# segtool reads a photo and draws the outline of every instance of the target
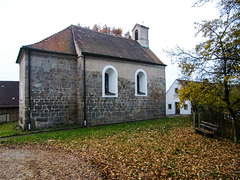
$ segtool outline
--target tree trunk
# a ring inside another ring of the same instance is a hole
[[[234,138],[234,142],[238,142],[239,140],[239,138],[237,136],[237,125],[236,121],[233,120],[232,122],[233,132]]]
[[[227,109],[229,110],[230,114],[233,119],[232,122],[233,134],[234,138],[234,142],[236,142],[240,139],[237,136],[237,124],[236,115],[234,111],[231,106],[230,97],[229,99],[230,95],[228,83],[229,82],[224,79],[224,101],[225,101],[227,105]],[[224,70],[225,72],[226,70],[226,66]],[[226,61],[225,62],[226,64]]]
[[[237,135],[237,123],[236,116],[233,109],[230,107],[228,109],[233,119],[232,122],[233,134],[234,138],[234,142],[238,142],[239,141],[239,137]]]

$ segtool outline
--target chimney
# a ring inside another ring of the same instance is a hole
[[[137,41],[141,46],[145,48],[149,48],[148,32],[148,30],[149,28],[139,24],[136,24],[133,29],[132,32],[132,34],[133,40]]]

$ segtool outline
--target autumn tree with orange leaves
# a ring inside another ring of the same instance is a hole
[[[122,28],[118,28],[112,27],[114,28],[109,27],[106,25],[105,24],[102,28],[100,25],[95,24],[92,29],[92,30],[100,32],[111,35],[118,37],[123,37],[130,39],[131,39],[131,36],[129,31],[124,34],[124,36],[123,36],[123,32]]]

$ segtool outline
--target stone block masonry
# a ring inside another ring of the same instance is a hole
[[[58,125],[75,124],[77,119],[76,81],[76,59],[62,56],[52,56],[45,55],[33,54],[31,58],[31,110],[31,122],[32,128],[46,128],[52,126]]]
[[[86,80],[86,119],[88,125],[96,125],[117,123],[160,118],[165,116],[165,81],[164,68],[144,65],[142,64],[113,61],[102,59],[96,59],[87,57]],[[28,89],[28,58],[23,58],[25,70],[25,75],[21,77],[24,81],[20,84],[24,87],[22,103],[20,103],[20,117],[19,124],[26,128],[30,122],[31,129],[41,129],[59,125],[68,125],[73,124],[84,125],[84,110],[83,61],[82,57],[64,55],[32,52],[31,55],[31,72],[30,85],[31,95],[29,104]],[[113,65],[118,70],[118,97],[102,97],[102,69],[109,64]],[[135,96],[135,78],[134,73],[139,69],[144,69],[147,74],[147,88],[148,86],[147,96]],[[30,114],[30,121],[27,120]]]
[[[160,118],[165,116],[165,83],[164,79],[155,77],[148,82],[148,96],[135,96],[135,84],[127,79],[121,78],[118,79],[118,86],[119,90],[118,97],[102,97],[102,83],[101,72],[92,72],[88,71],[86,78],[87,86],[86,84],[87,100],[87,120],[89,125],[106,124],[117,123],[134,121]]]

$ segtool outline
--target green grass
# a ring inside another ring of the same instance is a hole
[[[0,124],[0,138],[3,137],[7,136],[20,135],[25,133],[18,129],[17,124],[17,122],[9,122],[11,123],[6,123]]]
[[[127,136],[133,133],[140,132],[147,129],[152,130],[157,129],[159,132],[166,133],[171,129],[175,127],[184,126],[190,126],[191,124],[190,118],[186,117],[177,117],[175,118],[165,118],[153,120],[142,121],[127,123],[99,126],[82,128],[65,130],[51,132],[47,132],[35,134],[28,136],[12,138],[4,141],[19,142],[28,142],[41,143],[48,142],[49,139],[54,140],[67,142],[78,139],[77,140],[81,139],[82,140],[87,139],[100,138],[99,139],[115,135],[121,133],[123,138],[127,138]],[[32,131],[27,131],[21,132],[16,129],[16,123],[10,123],[8,124],[0,125],[0,130],[1,132],[0,137],[13,135],[28,134]]]

